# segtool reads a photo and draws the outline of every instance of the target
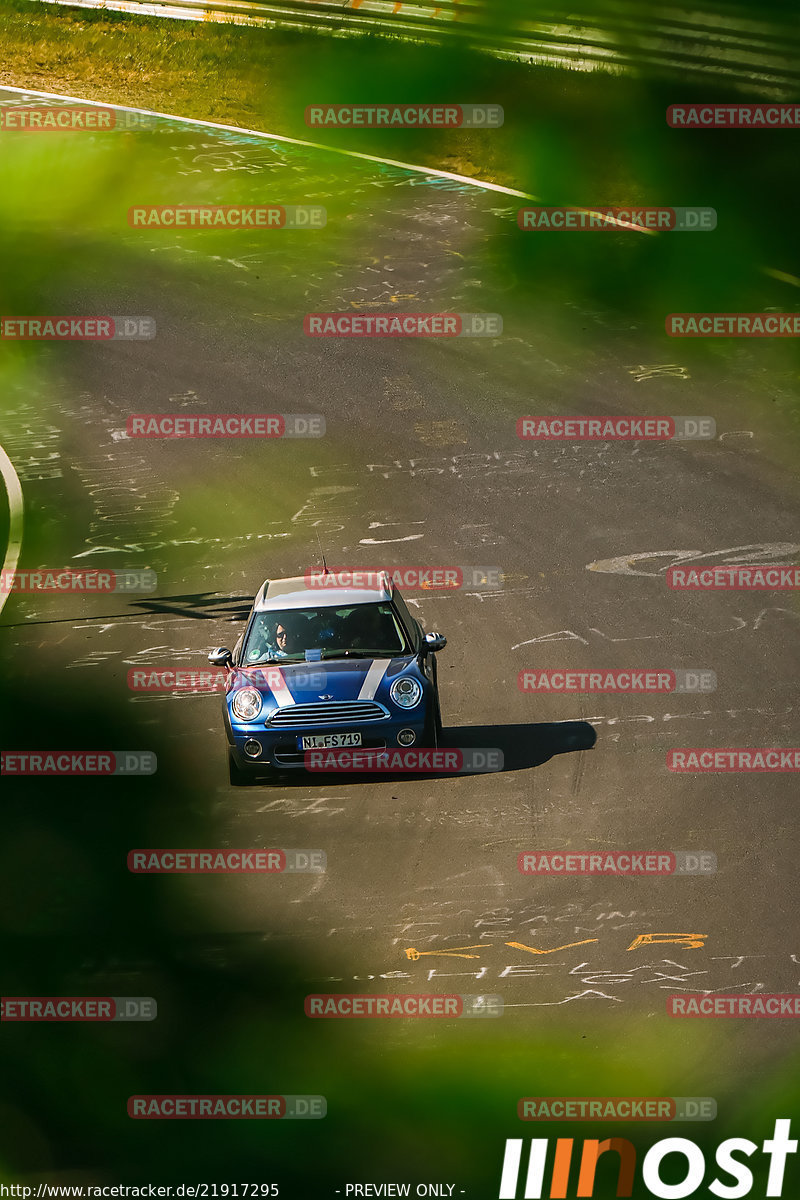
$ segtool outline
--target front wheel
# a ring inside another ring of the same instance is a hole
[[[441,743],[442,729],[443,729],[440,706],[439,692],[437,686],[435,702],[435,727],[437,743],[437,747]]]
[[[228,755],[229,781],[231,786],[236,787],[249,786],[254,783],[254,778],[253,774],[240,768],[234,759],[233,755],[229,750]]]
[[[425,747],[435,749],[439,747],[441,739],[442,725],[438,692],[438,688],[434,694],[433,702],[426,716],[423,738]]]

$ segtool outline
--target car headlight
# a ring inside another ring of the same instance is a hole
[[[418,681],[410,676],[402,676],[393,682],[390,689],[390,696],[394,703],[404,709],[410,709],[419,704],[422,697],[422,688]]]
[[[235,715],[242,720],[249,721],[254,720],[260,713],[262,706],[262,699],[260,693],[256,689],[248,687],[237,692],[232,702],[232,709]]]

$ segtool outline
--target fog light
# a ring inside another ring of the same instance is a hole
[[[397,736],[398,745],[409,746],[413,745],[416,740],[416,735],[414,731],[410,729],[404,729],[399,732]]]
[[[262,746],[256,739],[251,739],[244,743],[244,751],[250,758],[256,758],[260,756],[262,752]]]

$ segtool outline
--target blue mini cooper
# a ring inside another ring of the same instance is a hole
[[[386,571],[363,572],[345,577],[326,572],[265,582],[257,594],[244,632],[233,649],[217,648],[208,655],[211,665],[226,667],[229,673],[223,708],[231,785],[243,786],[262,776],[293,768],[304,768],[308,751],[356,747],[378,751],[400,747],[437,747],[442,727],[439,702],[435,653],[447,644],[439,633],[424,633]]]

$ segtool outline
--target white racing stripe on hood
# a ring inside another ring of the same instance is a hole
[[[295,699],[288,687],[285,679],[281,670],[271,665],[268,678],[270,689],[275,698],[279,708],[283,708],[289,706],[294,706],[296,703]]]
[[[391,659],[376,659],[371,663],[358,696],[357,700],[372,700],[391,662]]]

